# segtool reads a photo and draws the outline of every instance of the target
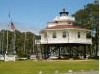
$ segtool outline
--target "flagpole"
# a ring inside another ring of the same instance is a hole
[[[9,36],[8,32],[10,23],[11,23],[11,22],[10,18],[11,20],[10,13],[9,11],[8,17],[10,22],[9,23],[7,27],[7,44],[6,53],[7,55],[8,47],[9,42],[8,44],[9,40],[8,38],[9,38],[8,34]]]
[[[7,44],[6,53],[7,55],[8,47],[8,41],[9,43],[8,39],[9,35],[8,37],[8,30],[10,29],[8,29],[11,22],[10,19],[10,13],[9,11],[8,17],[10,22],[9,23],[7,27]]]
[[[9,14],[8,17],[9,15],[10,25],[11,29],[13,33],[12,38],[12,44],[13,42],[12,46],[13,44],[12,48],[13,54],[17,53],[15,51],[15,46],[16,36],[15,31],[16,29],[14,23],[13,24],[11,17],[9,12]]]

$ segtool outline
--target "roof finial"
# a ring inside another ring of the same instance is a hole
[[[63,8],[63,12],[65,12],[65,8]]]
[[[62,12],[60,12],[60,16],[67,16],[69,12],[66,12],[64,7]]]

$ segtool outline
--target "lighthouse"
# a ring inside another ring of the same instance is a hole
[[[87,33],[90,32],[91,32],[91,30],[84,28],[81,27],[76,25],[76,24],[73,23],[78,21],[75,21],[75,17],[69,16],[68,14],[70,13],[68,12],[64,9],[60,12],[59,13],[60,15],[55,17],[52,21],[47,23],[47,27],[45,28],[40,32],[41,36],[41,49],[42,57],[47,59],[53,56],[53,57],[57,57],[58,59],[60,58],[61,60],[61,58],[65,59],[76,58],[76,57],[78,58],[83,57],[85,59],[88,53],[86,52],[91,50],[88,50],[91,48],[92,40],[91,38],[87,38]]]

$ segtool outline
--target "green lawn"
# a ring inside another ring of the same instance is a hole
[[[1,60],[0,65],[0,74],[39,74],[39,71],[43,71],[43,74],[54,74],[54,71],[58,71],[62,73],[65,72],[66,72],[71,69],[71,70],[75,71],[86,70],[84,71],[95,70],[99,70],[99,61],[97,60],[87,60],[89,61],[85,60],[77,60],[79,61],[74,60],[60,61],[40,61],[27,60],[25,61],[8,62],[2,62]]]

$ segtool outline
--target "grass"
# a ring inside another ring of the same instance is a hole
[[[8,62],[0,62],[0,74],[39,74],[39,71],[43,71],[43,74],[54,74],[55,71],[58,71],[62,73],[66,72],[71,69],[71,70],[76,71],[84,70],[87,71],[94,70],[96,70],[94,71],[99,70],[99,61],[97,60],[77,60],[79,61],[73,60],[69,60],[65,61],[67,60],[63,61],[64,60],[60,61],[40,61],[26,60],[27,61],[22,61]]]

